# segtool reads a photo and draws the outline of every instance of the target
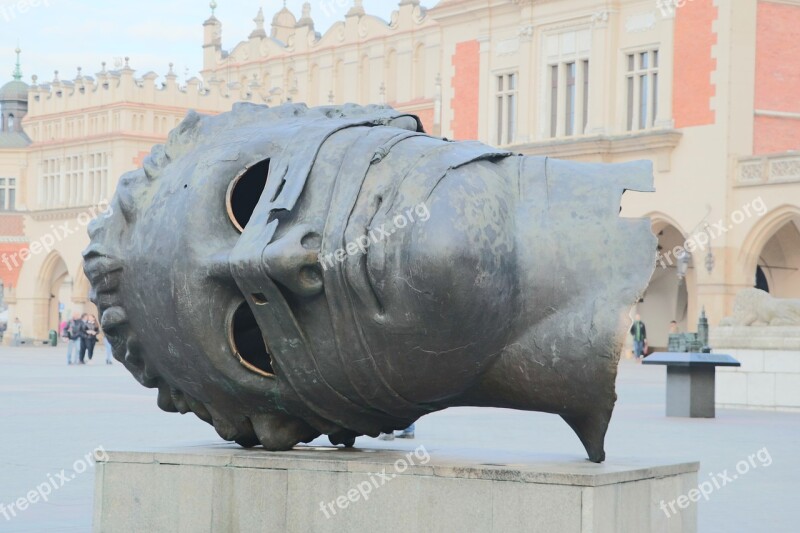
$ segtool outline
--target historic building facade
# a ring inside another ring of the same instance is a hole
[[[656,194],[626,193],[621,216],[650,216],[659,239],[660,254],[650,287],[639,306],[655,346],[665,345],[669,320],[691,328],[703,306],[713,325],[728,312],[739,289],[758,285],[781,297],[800,297],[800,152],[800,44],[793,32],[800,24],[800,0],[442,0],[426,10],[417,0],[401,0],[389,22],[367,14],[359,0],[324,35],[316,31],[309,3],[297,16],[284,7],[268,23],[259,9],[251,33],[233,47],[223,47],[223,23],[213,15],[203,23],[203,76],[180,86],[171,70],[160,84],[154,72],[137,77],[128,64],[117,70],[44,83],[34,79],[28,90],[27,115],[22,121],[30,145],[0,147],[0,174],[17,181],[13,214],[0,216],[3,253],[29,254],[2,274],[11,316],[19,315],[34,337],[42,339],[58,320],[58,311],[90,308],[79,255],[88,240],[78,218],[96,215],[122,173],[136,167],[152,144],[162,141],[189,108],[211,113],[225,111],[238,99],[272,105],[290,101],[321,105],[349,102],[382,103],[419,115],[429,133],[455,139],[476,139],[524,153],[594,162],[653,160]]]

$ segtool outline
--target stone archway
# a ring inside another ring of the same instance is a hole
[[[743,258],[742,265],[748,280],[755,286],[759,281],[762,288],[766,288],[773,296],[781,298],[800,298],[800,207],[785,205],[767,213],[751,231],[742,247]]]
[[[72,282],[66,263],[58,252],[52,252],[44,261],[41,267],[37,281],[36,298],[37,305],[34,311],[33,337],[42,339],[47,338],[49,330],[53,329],[58,330],[62,315],[69,311],[69,306],[71,302]]]
[[[641,316],[647,327],[649,346],[654,349],[666,349],[670,322],[675,319],[681,332],[694,331],[694,308],[696,297],[695,273],[693,266],[694,260],[689,256],[688,268],[684,277],[679,279],[678,272],[681,253],[676,254],[675,250],[684,246],[686,236],[675,221],[664,215],[651,214],[653,233],[658,237],[658,256],[654,258],[656,267],[642,299],[637,306],[637,311]]]
[[[764,245],[759,253],[756,270],[753,274],[755,278],[759,269],[763,274],[767,290],[774,296],[781,298],[800,298],[800,215],[782,225],[770,238]]]

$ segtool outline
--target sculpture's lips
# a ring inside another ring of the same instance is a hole
[[[107,293],[116,290],[119,284],[121,273],[123,269],[123,263],[119,260],[107,254],[101,247],[96,244],[92,244],[83,252],[84,262],[84,271],[92,286],[93,290],[97,293]]]

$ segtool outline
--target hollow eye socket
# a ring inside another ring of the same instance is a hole
[[[226,194],[226,207],[229,218],[239,232],[243,231],[250,219],[266,186],[270,163],[269,158],[247,167],[231,181]]]
[[[265,343],[260,329],[249,305],[244,301],[234,312],[231,320],[229,337],[232,348],[242,365],[254,372],[267,377],[274,377],[275,372],[272,366],[271,357]]]

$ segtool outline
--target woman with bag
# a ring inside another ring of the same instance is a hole
[[[92,360],[95,345],[97,341],[97,337],[99,330],[96,318],[92,315],[87,315],[88,318],[86,318],[81,329],[81,343],[80,362],[84,363],[84,357],[88,351],[88,360]]]

